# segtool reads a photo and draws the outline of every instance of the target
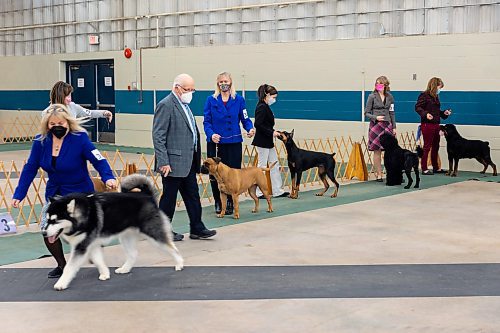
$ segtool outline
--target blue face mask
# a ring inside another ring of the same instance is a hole
[[[437,95],[439,95],[439,94],[441,91],[442,90],[438,88],[436,92]]]

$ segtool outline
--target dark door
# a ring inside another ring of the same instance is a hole
[[[94,67],[89,61],[84,63],[68,63],[68,82],[73,86],[72,101],[80,105],[85,108],[92,110],[96,108],[95,95],[95,90]],[[83,124],[83,125],[88,131],[92,141],[96,141],[96,121],[92,119]]]
[[[74,90],[72,97],[73,102],[91,110],[110,110],[113,114],[113,123],[108,123],[107,119],[102,118],[92,119],[83,125],[88,130],[92,141],[99,142],[115,142],[115,128],[114,123],[115,103],[114,80],[114,67],[113,60],[104,60],[102,61],[74,61],[67,63],[67,80],[73,86]]]
[[[99,63],[95,64],[96,82],[97,89],[96,94],[96,105],[98,110],[110,110],[113,114],[113,120],[110,124],[108,120],[103,118],[97,119],[97,129],[98,141],[111,142],[115,142],[114,134],[115,132],[115,124],[114,120],[115,110],[114,74],[114,67],[113,63]]]

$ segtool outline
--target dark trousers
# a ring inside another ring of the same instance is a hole
[[[202,212],[194,162],[187,177],[162,177],[163,193],[160,199],[159,206],[162,211],[172,220],[175,212],[177,195],[179,191],[185,204],[190,223],[190,233],[196,233],[206,229],[205,226],[201,220]]]
[[[207,142],[207,157],[213,157],[218,156],[224,164],[232,168],[241,169],[242,159],[242,143],[216,144],[212,142]],[[216,179],[212,176],[210,176],[210,180],[213,196],[216,204],[221,204],[220,199],[220,193]],[[232,200],[231,196],[228,196],[228,200],[232,205]]]
[[[421,161],[421,168],[423,172],[428,169],[427,162],[428,164],[428,159],[429,151],[431,151],[431,162],[434,170],[438,170],[438,155],[440,139],[439,130],[440,132],[440,125],[432,123],[421,123],[421,130],[424,142],[423,155]]]

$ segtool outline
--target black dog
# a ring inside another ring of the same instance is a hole
[[[474,158],[482,164],[485,168],[480,173],[485,173],[489,165],[491,165],[493,169],[493,176],[497,175],[496,165],[491,161],[489,142],[478,140],[469,140],[461,137],[456,128],[453,124],[440,125],[440,128],[442,130],[447,141],[447,149],[449,164],[449,169],[446,175],[457,176],[458,172],[458,165],[459,159],[466,158],[470,159]],[[452,163],[454,160],[454,167],[452,172]]]
[[[314,167],[318,167],[318,173],[320,178],[325,186],[324,190],[316,194],[318,196],[322,196],[330,187],[326,178],[327,175],[337,187],[331,197],[336,197],[338,193],[339,185],[335,178],[335,172],[334,172],[336,163],[334,157],[335,153],[331,154],[306,150],[298,148],[293,140],[294,130],[290,133],[285,131],[280,132],[279,139],[284,142],[287,151],[288,165],[290,170],[292,181],[292,190],[289,198],[298,199],[298,195],[302,172]]]
[[[388,186],[401,185],[403,181],[402,171],[404,171],[408,179],[408,184],[403,188],[409,189],[413,182],[411,175],[412,167],[416,176],[416,182],[414,188],[419,188],[420,181],[419,170],[419,158],[423,156],[423,151],[421,147],[417,145],[417,152],[415,153],[400,147],[396,137],[389,133],[385,133],[380,138],[380,142],[385,151],[384,156],[384,163],[387,174],[386,185]]]

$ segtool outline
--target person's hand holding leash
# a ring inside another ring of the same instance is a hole
[[[448,109],[444,111],[444,114],[447,116],[451,115],[452,112],[451,109]]]
[[[217,134],[213,134],[211,138],[212,142],[217,143],[219,143],[221,138],[221,136]]]
[[[432,120],[433,118],[433,116],[429,113],[427,113],[427,116],[426,116],[428,120]]]
[[[253,137],[255,134],[255,128],[252,128],[249,132],[248,130],[247,137],[249,138]]]
[[[15,208],[19,208],[20,200],[16,199],[13,199],[11,205],[11,206]]]
[[[117,184],[115,179],[110,179],[106,181],[106,188],[111,189],[115,189],[117,188]]]
[[[104,113],[103,114],[106,119],[107,117],[108,122],[111,123],[113,118],[113,113],[110,111],[104,111]]]
[[[379,121],[384,121],[385,120],[385,116],[380,115],[376,117],[376,120]]]

